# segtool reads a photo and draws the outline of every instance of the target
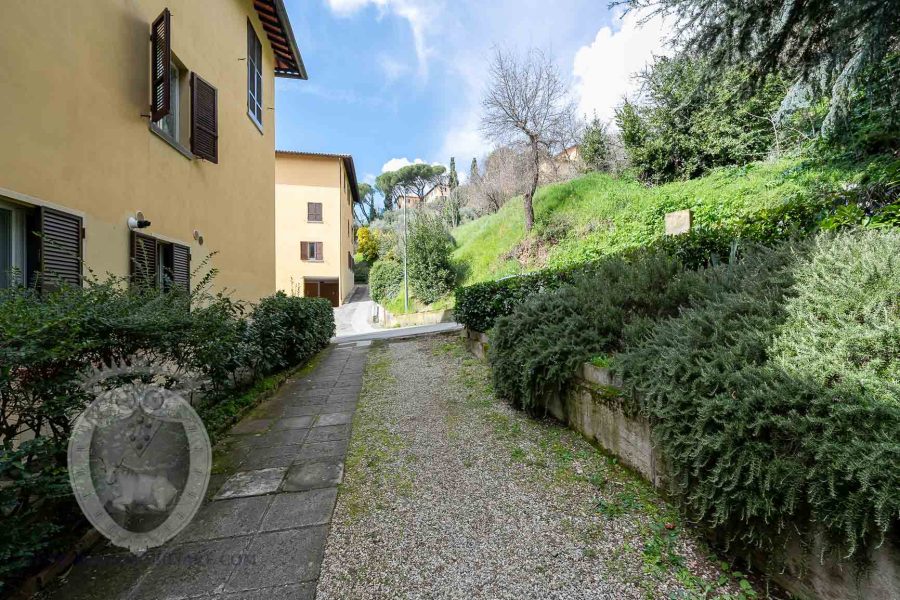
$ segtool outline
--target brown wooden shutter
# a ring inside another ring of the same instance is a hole
[[[301,242],[301,260],[305,261],[309,259],[308,246],[308,242],[303,241],[305,242]]]
[[[214,163],[218,163],[217,89],[192,72],[190,81],[191,91],[191,150],[194,155]]]
[[[186,291],[190,292],[190,248],[186,246],[177,244],[172,244],[172,278],[173,284],[180,287]]]
[[[166,8],[152,24],[151,30],[151,120],[156,122],[169,114],[171,109],[170,103],[172,82],[170,77],[171,41],[170,11]]]
[[[40,207],[40,236],[39,254],[42,290],[48,291],[57,287],[63,282],[76,286],[81,286],[83,257],[82,238],[82,219],[78,216],[44,207]]]
[[[136,285],[152,287],[157,285],[158,280],[157,271],[158,267],[157,254],[158,249],[156,238],[132,231],[131,236],[131,253],[130,257],[132,282]]]
[[[323,242],[315,242],[316,246],[316,259],[320,261],[324,260],[323,249]]]

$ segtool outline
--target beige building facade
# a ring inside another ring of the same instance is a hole
[[[191,274],[208,254],[216,252],[210,263],[220,272],[213,286],[230,289],[237,298],[252,301],[275,292],[275,166],[274,77],[307,78],[282,0],[30,0],[5,2],[0,10],[0,88],[2,92],[0,163],[0,269],[19,268],[22,280],[41,269],[45,277],[78,284],[87,271],[164,280],[164,275],[189,286]]]
[[[275,187],[276,193],[276,283],[278,289],[294,295],[323,297],[329,299],[333,306],[341,306],[352,293],[354,284],[353,259],[353,203],[359,201],[356,174],[352,157],[347,155],[282,151],[276,151]]]

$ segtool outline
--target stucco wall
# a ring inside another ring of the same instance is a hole
[[[262,42],[264,106],[274,107],[273,55],[250,0],[19,0],[3,3],[0,37],[0,89],[2,93],[0,161],[0,196],[67,208],[85,217],[84,255],[87,266],[97,272],[129,273],[127,218],[140,209],[153,224],[145,233],[191,246],[194,268],[211,251],[219,252],[212,262],[221,271],[215,285],[232,289],[239,298],[254,300],[275,290],[274,193],[274,110],[264,110],[262,134],[247,115],[247,21],[249,17]],[[218,89],[219,133],[219,165],[187,158],[148,130],[149,94],[150,24],[167,6],[172,13],[172,52],[180,61]],[[199,229],[206,243],[201,247],[191,237]]]
[[[278,289],[302,296],[304,278],[338,279],[342,301],[352,289],[352,274],[347,265],[349,210],[344,166],[341,158],[277,153],[276,160],[276,283]],[[301,245],[303,241],[323,242],[323,262],[301,261]],[[307,222],[307,206],[309,202],[322,202],[323,221],[318,223]]]

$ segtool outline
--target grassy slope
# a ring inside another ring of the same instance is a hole
[[[616,250],[645,244],[664,234],[664,213],[687,208],[694,210],[694,223],[702,225],[722,222],[780,204],[787,198],[810,193],[819,184],[832,184],[853,179],[860,171],[859,166],[825,166],[805,164],[797,159],[757,163],[741,167],[719,169],[702,178],[649,188],[633,180],[601,174],[592,174],[564,183],[545,186],[537,192],[535,205],[536,223],[531,239],[555,240],[547,245],[546,259],[521,265],[519,261],[502,257],[525,240],[521,199],[512,199],[496,214],[486,216],[458,227],[452,232],[459,245],[452,258],[464,268],[464,285],[548,266],[560,266],[587,261]]]

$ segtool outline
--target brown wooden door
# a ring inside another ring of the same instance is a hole
[[[339,289],[338,282],[320,282],[320,296],[329,300],[334,308],[339,306]]]
[[[339,307],[339,287],[338,282],[316,281],[304,281],[304,296],[309,297],[319,297],[324,298],[330,301],[333,307]]]

